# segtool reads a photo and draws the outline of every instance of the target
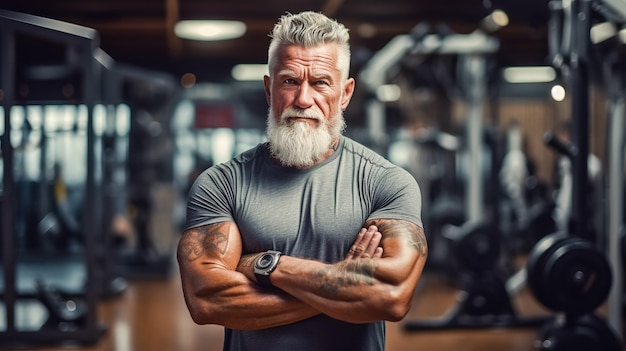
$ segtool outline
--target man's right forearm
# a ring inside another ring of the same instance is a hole
[[[319,312],[303,302],[278,289],[270,289],[259,286],[237,272],[216,268],[212,268],[210,276],[223,283],[217,284],[196,284],[189,280],[183,282],[183,289],[185,293],[185,299],[192,317],[197,324],[218,324],[231,329],[252,330],[274,327],[294,323],[319,314]]]
[[[179,242],[177,254],[184,296],[192,318],[197,324],[216,324],[235,329],[261,329],[293,323],[320,313],[303,302],[279,290],[267,289],[261,287],[236,270],[237,266],[240,261],[241,243],[238,229],[234,222],[223,222],[190,229],[184,232]]]

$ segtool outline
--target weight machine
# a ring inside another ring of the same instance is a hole
[[[13,205],[17,199],[14,171],[14,153],[11,134],[12,130],[11,119],[12,107],[18,103],[16,68],[16,42],[19,34],[34,35],[51,41],[63,43],[75,50],[78,61],[83,63],[74,67],[79,76],[80,96],[87,109],[87,153],[86,158],[85,203],[96,203],[97,186],[95,168],[94,129],[93,108],[97,100],[100,81],[100,66],[93,54],[98,45],[98,33],[91,29],[57,21],[3,10],[0,15],[0,79],[3,95],[1,100],[4,113],[4,133],[1,138],[3,167],[2,186],[2,263],[4,279],[3,297],[6,327],[0,334],[0,344],[29,344],[56,343],[70,340],[80,343],[95,343],[104,331],[97,318],[96,305],[97,293],[95,281],[97,242],[98,216],[94,207],[86,206],[84,210],[84,238],[84,258],[85,282],[83,298],[85,305],[85,312],[79,323],[73,323],[61,314],[55,315],[54,310],[50,310],[51,319],[58,317],[64,324],[38,330],[23,330],[16,322],[16,303],[24,297],[18,289],[17,283],[16,230],[16,214]],[[42,289],[43,293],[51,297]]]
[[[498,41],[480,31],[465,35],[457,34],[442,36],[435,34],[424,33],[424,27],[419,25],[409,34],[396,36],[384,47],[374,55],[364,68],[361,77],[372,97],[366,104],[366,121],[368,133],[376,151],[384,152],[387,139],[385,106],[383,102],[376,98],[376,90],[387,81],[388,76],[394,67],[407,55],[457,55],[459,59],[459,71],[467,73],[464,77],[468,86],[468,112],[466,128],[466,140],[467,152],[470,158],[466,163],[467,167],[468,181],[466,187],[466,207],[468,211],[468,221],[480,220],[484,213],[482,196],[483,196],[482,170],[485,161],[482,156],[482,135],[483,103],[486,92],[486,83],[484,79],[486,72],[486,55],[495,53],[499,47]]]
[[[625,78],[619,74],[614,77],[615,60],[619,55],[615,50],[607,56],[605,50],[591,45],[600,43],[615,35],[616,31],[608,35],[603,31],[607,22],[615,22],[623,25],[626,18],[626,5],[617,1],[574,0],[570,1],[553,0],[549,4],[551,11],[549,40],[552,63],[561,73],[569,88],[572,110],[571,143],[565,143],[549,134],[545,135],[547,144],[570,159],[572,164],[572,210],[566,230],[549,235],[540,240],[531,251],[527,263],[528,281],[531,292],[543,305],[557,313],[554,319],[544,325],[538,338],[538,350],[581,350],[598,349],[610,351],[622,350],[621,289],[621,237],[619,228],[623,221],[622,206],[623,176],[623,98],[620,80]],[[589,108],[591,75],[597,61],[594,57],[594,48],[599,56],[606,56],[600,61],[609,90],[610,127],[609,220],[608,248],[599,247],[597,234],[590,230],[588,189],[589,181],[588,169],[590,112]],[[610,325],[595,314],[596,310],[609,296]]]
[[[608,115],[607,148],[608,168],[606,186],[608,204],[606,217],[608,237],[606,243],[609,261],[614,268],[612,278],[613,283],[608,299],[608,321],[615,331],[621,331],[623,327],[623,307],[623,287],[622,256],[624,241],[623,237],[624,209],[624,150],[625,106],[624,95],[626,91],[624,84],[626,80],[626,67],[624,63],[624,49],[626,45],[626,33],[625,29],[619,30],[616,24],[624,24],[626,20],[626,5],[618,2],[605,1],[607,7],[597,9],[602,11],[607,21],[598,23],[592,26],[590,32],[590,39],[595,48],[595,56],[601,63],[601,74],[606,90]]]
[[[427,26],[417,25],[410,34],[395,37],[368,62],[362,77],[373,97],[376,89],[386,82],[391,71],[400,60],[407,56],[423,57],[429,55],[453,55],[457,60],[457,77],[461,91],[465,94],[468,109],[465,128],[464,149],[467,154],[465,165],[468,180],[465,185],[465,223],[459,227],[451,228],[445,234],[458,257],[458,264],[468,271],[460,278],[461,289],[457,304],[444,317],[430,320],[406,321],[405,330],[413,331],[501,327],[518,327],[537,326],[545,322],[546,317],[521,317],[514,311],[505,282],[494,272],[500,253],[501,244],[499,238],[500,233],[497,227],[491,224],[484,206],[484,170],[489,161],[496,167],[493,155],[491,160],[485,159],[484,147],[483,106],[487,93],[487,64],[489,56],[499,50],[499,42],[481,29],[469,34],[429,34]],[[382,151],[385,143],[385,115],[383,102],[372,98],[367,104],[367,123],[371,141]]]
[[[2,311],[5,317],[0,319],[0,343],[15,346],[65,343],[94,344],[106,328],[97,321],[97,299],[117,296],[126,290],[127,282],[119,273],[113,226],[114,218],[124,204],[126,160],[130,111],[125,122],[116,111],[118,107],[131,101],[139,105],[170,104],[177,96],[176,83],[168,75],[147,71],[117,63],[99,47],[98,33],[92,29],[41,17],[0,10],[0,98],[4,120],[2,139],[2,174],[1,241]],[[43,216],[49,209],[63,205],[52,200],[46,172],[50,169],[48,135],[57,133],[56,128],[45,122],[44,105],[65,105],[72,108],[73,125],[67,132],[76,134],[86,147],[85,159],[72,159],[73,165],[84,167],[84,180],[80,181],[81,204],[78,218],[56,209]],[[27,219],[15,205],[25,201],[17,162],[25,151],[20,148],[22,144],[29,146],[30,133],[39,133],[38,151],[39,180],[30,196],[39,200],[25,205],[36,207],[37,216]],[[78,242],[77,248],[67,249],[63,221],[65,214],[73,223],[74,232],[69,238]],[[50,54],[35,58],[30,52],[26,61],[23,55],[34,40],[38,50],[50,49]],[[27,107],[40,112],[39,122],[33,127],[27,111],[20,117],[14,112]],[[28,238],[41,241],[32,245],[24,245],[23,236]],[[39,324],[39,317],[24,318],[32,312],[46,320]],[[12,124],[20,120],[24,128],[18,131]],[[25,142],[15,145],[20,133]],[[26,219],[35,225],[24,225]],[[47,246],[46,241],[57,244]]]

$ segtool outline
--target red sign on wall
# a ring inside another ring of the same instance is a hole
[[[235,128],[235,115],[233,107],[230,103],[220,102],[195,102],[195,128],[203,129],[216,128]]]

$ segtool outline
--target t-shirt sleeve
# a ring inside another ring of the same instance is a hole
[[[232,213],[232,183],[227,180],[227,174],[214,166],[202,173],[195,181],[187,197],[186,218],[184,230],[209,224],[227,221],[234,221]]]
[[[423,227],[421,216],[421,207],[422,205],[421,192],[418,184],[414,177],[407,171],[400,167],[388,168],[383,177],[380,178],[376,188],[373,212],[369,215],[368,220],[382,218],[407,220]]]

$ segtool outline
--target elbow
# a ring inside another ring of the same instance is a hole
[[[201,325],[212,324],[205,318],[201,314],[193,313],[191,310],[190,313],[192,319],[194,323],[198,325]]]
[[[401,321],[408,313],[411,307],[411,296],[405,292],[399,291],[401,289],[391,289],[387,293],[386,300],[383,306],[387,306],[383,312],[383,319],[388,321],[395,322]]]
[[[408,313],[410,309],[410,303],[403,303],[399,302],[392,305],[391,305],[387,312],[387,316],[386,316],[385,320],[393,322],[397,322],[402,320]]]
[[[198,305],[188,302],[187,305],[191,318],[193,322],[199,325],[213,324],[214,322],[211,317],[214,314],[207,308],[198,306]]]
[[[219,311],[216,306],[210,303],[205,299],[199,296],[192,294],[184,294],[184,299],[191,318],[193,322],[199,325],[214,324],[218,324],[219,318]]]
[[[391,307],[388,312],[387,318],[384,319],[391,322],[398,322],[402,320],[407,314],[410,308],[410,306],[402,305],[397,305]]]

